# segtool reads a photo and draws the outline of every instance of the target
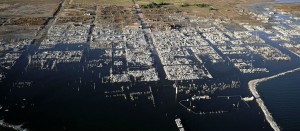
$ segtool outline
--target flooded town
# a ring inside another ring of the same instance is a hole
[[[231,0],[227,4],[207,1],[193,2],[188,0],[184,2],[151,2],[142,0],[124,1],[90,0],[34,0],[27,3],[19,0],[0,1],[0,130],[36,131],[43,130],[122,130],[148,130],[203,130],[244,130],[242,126],[251,127],[247,130],[282,130],[264,103],[256,88],[259,83],[287,73],[298,71],[300,58],[300,18],[299,14],[283,10],[280,3],[269,0],[260,3],[250,2],[235,3]],[[220,123],[215,127],[209,126],[209,122]],[[236,122],[242,122],[241,126],[234,128]],[[234,8],[230,8],[230,4],[234,4]],[[219,121],[228,121],[223,124]],[[205,123],[200,126],[196,123]]]

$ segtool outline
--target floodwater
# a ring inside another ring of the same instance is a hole
[[[7,77],[0,85],[0,105],[5,109],[9,109],[9,111],[0,110],[0,119],[4,119],[6,122],[14,124],[24,124],[24,127],[32,131],[56,131],[65,130],[80,131],[85,130],[90,131],[94,130],[113,131],[125,130],[136,131],[162,131],[174,131],[178,130],[175,123],[175,118],[180,117],[185,128],[192,131],[216,131],[221,130],[242,131],[271,131],[272,129],[266,121],[262,112],[255,101],[248,103],[250,108],[242,104],[240,108],[231,108],[232,101],[221,103],[216,102],[210,107],[221,107],[229,112],[222,114],[217,114],[195,115],[180,106],[178,102],[191,97],[191,94],[181,93],[175,96],[175,90],[172,86],[175,81],[167,81],[162,76],[160,81],[156,82],[118,83],[111,84],[101,82],[100,73],[103,77],[107,71],[108,73],[109,68],[95,69],[88,69],[85,61],[96,58],[99,52],[89,49],[89,53],[85,53],[81,62],[68,64],[59,64],[55,70],[25,69],[27,55],[36,51],[36,50],[24,52],[21,58],[11,70],[7,72]],[[243,97],[250,95],[247,85],[249,80],[274,74],[298,67],[299,65],[299,58],[281,47],[275,42],[268,40],[267,34],[258,31],[258,34],[269,44],[277,48],[292,57],[293,61],[285,62],[272,62],[264,61],[258,58],[254,64],[267,67],[272,73],[266,74],[259,74],[243,75],[236,69],[227,65],[207,65],[208,69],[215,78],[211,79],[188,81],[182,81],[183,85],[195,84],[200,85],[206,83],[229,82],[232,80],[237,80],[241,81],[241,87],[237,89],[230,89],[223,91],[216,92],[212,97],[231,95],[240,95]],[[267,106],[272,114],[274,111],[274,118],[284,129],[299,130],[299,124],[294,122],[300,121],[296,113],[299,109],[297,101],[292,100],[298,100],[299,88],[297,88],[299,77],[299,73],[291,80],[287,80],[288,77],[280,78],[286,82],[276,80],[269,85],[260,85],[273,88],[262,88],[262,96]],[[150,85],[153,93],[154,100],[149,99],[148,95],[142,95],[132,101],[129,94],[139,92],[148,92]],[[107,97],[108,93],[122,89],[125,88],[125,96]],[[18,82],[32,82],[32,86],[18,86]],[[193,103],[195,105],[203,106],[207,104]],[[157,68],[158,72],[164,72],[161,68]],[[77,49],[86,51],[88,47],[84,47],[84,49]],[[230,108],[226,104],[230,102]],[[157,58],[155,63],[159,63]],[[203,107],[208,110],[211,108]],[[287,86],[290,83],[294,84]]]
[[[299,117],[298,112],[300,109],[300,99],[299,95],[300,91],[300,81],[299,83],[300,77],[300,72],[293,72],[295,73],[288,74],[262,83],[257,87],[262,96],[262,98],[265,102],[265,103],[269,110],[272,114],[274,118],[282,129],[284,131],[293,131],[300,130],[300,115]]]

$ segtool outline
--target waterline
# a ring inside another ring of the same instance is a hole
[[[23,125],[22,124],[20,125],[15,125],[4,122],[4,120],[0,120],[0,126],[11,129],[17,131],[30,131],[27,129],[22,128]]]
[[[256,98],[256,102],[257,102],[259,106],[262,110],[264,114],[266,119],[274,130],[275,131],[280,131],[280,129],[279,127],[273,118],[271,114],[268,110],[263,101],[260,97],[259,93],[258,93],[256,88],[259,83],[275,78],[281,76],[285,75],[289,73],[294,73],[292,72],[300,71],[300,68],[298,68],[288,71],[277,74],[272,76],[259,79],[255,79],[248,82],[248,85],[249,89],[254,97]]]

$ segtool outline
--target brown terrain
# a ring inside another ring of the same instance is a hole
[[[185,19],[202,17],[207,18],[217,18],[221,20],[228,20],[237,23],[241,22],[253,24],[262,24],[261,22],[250,16],[247,12],[247,5],[259,2],[271,2],[274,0],[192,0],[137,0],[137,3],[140,5],[146,21],[149,26],[163,29],[166,28],[176,28],[176,26],[188,26]],[[130,26],[139,26],[138,17],[135,11],[133,2],[130,0],[66,0],[58,15],[54,23],[55,25],[68,24],[91,24],[103,27],[122,28]],[[28,35],[34,37],[37,33],[47,22],[54,14],[62,0],[0,0],[0,36],[5,35]],[[299,12],[300,5],[288,4],[276,4],[275,7],[279,10],[289,12]],[[165,3],[161,6],[152,8],[144,8],[153,2],[157,4]],[[174,17],[180,17],[184,19],[180,20]]]
[[[54,13],[58,7],[58,6],[61,1],[62,0],[7,0],[0,0],[0,26],[1,24],[0,33],[0,37],[6,37],[10,36],[19,37],[35,37],[40,28],[45,25],[48,19],[53,16]]]
[[[292,3],[294,4],[285,4],[275,5],[275,7],[278,11],[289,12],[291,13],[300,15],[300,4],[296,4]]]

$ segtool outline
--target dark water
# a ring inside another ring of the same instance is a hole
[[[270,131],[272,130],[268,123],[264,120],[264,116],[261,110],[254,101],[249,103],[250,109],[245,105],[241,105],[239,109],[228,108],[225,102],[215,102],[213,107],[225,107],[230,112],[221,114],[195,115],[180,106],[178,101],[192,97],[183,93],[179,94],[176,99],[175,90],[172,86],[175,81],[170,81],[164,80],[165,76],[159,64],[157,69],[161,80],[157,82],[139,82],[132,85],[129,83],[120,83],[116,84],[102,83],[99,77],[99,73],[104,76],[109,74],[109,65],[99,69],[88,69],[85,60],[97,59],[101,51],[91,50],[87,51],[88,47],[84,47],[76,50],[85,50],[82,62],[67,64],[59,64],[55,70],[51,70],[25,69],[27,64],[26,56],[36,50],[24,52],[23,56],[17,63],[12,70],[6,71],[7,77],[0,85],[0,104],[3,108],[0,112],[0,119],[4,119],[6,122],[14,124],[24,124],[24,127],[34,131],[59,131],[63,130],[80,131],[122,131],[178,131],[174,119],[179,116],[182,120],[184,126],[187,130],[194,131]],[[269,81],[262,85],[261,95],[267,106],[273,114],[276,121],[286,130],[300,130],[299,125],[300,115],[296,114],[299,109],[299,101],[297,104],[297,95],[300,91],[297,86],[300,75],[298,72],[291,75],[285,76]],[[255,66],[261,66],[269,69],[270,73],[243,75],[235,68],[231,65],[224,64],[218,65],[209,64],[205,65],[215,78],[210,80],[183,81],[184,84],[190,84],[194,83],[199,85],[204,83],[227,82],[233,80],[237,80],[241,81],[241,87],[237,89],[230,89],[217,93],[213,96],[232,95],[250,96],[247,84],[251,79],[264,77],[295,68],[299,66],[299,58],[294,55],[274,42],[270,41],[265,33],[257,32],[266,42],[292,57],[292,61],[284,62],[276,62],[264,61],[260,56],[255,56]],[[149,91],[150,85],[155,99],[154,101],[148,99],[148,95],[141,95],[139,99],[131,100],[128,95],[133,92],[142,92]],[[131,87],[125,91],[127,99],[120,97],[107,98],[105,92],[120,90],[123,85],[124,88]],[[33,82],[31,86],[27,87],[18,87],[13,84],[22,81],[29,82]],[[155,63],[159,63],[159,59],[155,59]],[[232,101],[227,101],[231,107]],[[10,109],[6,113],[3,109]],[[62,46],[55,50],[61,50]],[[288,76],[294,76],[291,80]]]
[[[122,86],[131,86],[127,83],[113,84],[101,84],[97,73],[95,77],[91,72],[84,72],[78,70],[81,69],[80,64],[66,64],[56,71],[37,71],[10,73],[5,81],[1,85],[1,105],[5,108],[11,109],[8,113],[1,110],[0,114],[8,123],[18,124],[25,123],[24,127],[34,131],[49,131],[72,130],[79,131],[84,130],[117,131],[121,130],[140,131],[176,131],[177,129],[174,120],[177,116],[182,119],[186,129],[196,131],[201,130],[214,131],[227,129],[239,131],[242,130],[271,130],[267,122],[264,121],[264,116],[259,114],[260,110],[257,106],[255,102],[249,102],[251,108],[243,107],[236,109],[232,109],[229,113],[201,116],[192,114],[178,104],[178,100],[188,98],[184,95],[179,95],[176,101],[175,96],[175,91],[172,86],[173,82],[169,82],[164,80],[158,82],[142,83],[137,83],[127,92],[140,91],[147,91],[151,85],[155,99],[155,108],[152,102],[146,98],[133,101],[120,97],[112,98],[106,98],[103,92],[106,91],[118,89]],[[220,93],[220,95],[233,94],[248,95],[247,87],[245,86],[237,90],[230,90]],[[16,81],[35,81],[31,87],[18,88],[11,85]],[[92,82],[96,82],[96,87],[94,91]],[[80,77],[82,78],[82,84],[79,83]],[[206,80],[196,82],[196,83],[206,82]],[[25,108],[21,108],[24,104]]]
[[[259,91],[261,94],[262,98],[265,102],[265,103],[269,110],[272,114],[274,118],[280,126],[284,131],[299,131],[300,129],[300,114],[299,116],[300,104],[299,98],[300,90],[300,72],[295,72],[290,74],[273,79],[263,83],[262,84],[258,86]]]
[[[24,68],[26,65],[26,57],[22,57],[13,68],[13,69],[7,72],[7,77],[0,85],[0,102],[3,107],[0,111],[1,118],[7,122],[13,124],[24,124],[24,127],[33,131],[59,131],[63,130],[80,131],[84,130],[89,131],[125,131],[174,131],[178,130],[174,121],[176,117],[180,117],[186,129],[192,131],[197,131],[201,130],[206,131],[222,131],[226,130],[237,131],[251,131],[255,130],[264,131],[268,131],[272,130],[268,123],[265,121],[260,109],[255,102],[248,102],[250,108],[241,104],[240,108],[236,109],[231,108],[231,101],[228,101],[229,105],[222,106],[227,102],[217,102],[211,107],[225,107],[229,112],[222,114],[195,115],[180,106],[178,102],[192,96],[182,93],[175,97],[175,90],[172,86],[174,82],[162,79],[157,82],[138,82],[133,85],[130,83],[116,83],[112,84],[106,83],[102,83],[99,77],[99,73],[105,74],[109,69],[105,67],[100,69],[88,69],[84,61],[76,63],[62,64],[58,64],[57,68],[53,70],[42,70],[35,68]],[[230,89],[220,92],[216,92],[215,96],[228,95],[233,95],[250,96],[247,86],[248,80],[254,77],[261,77],[267,74],[260,74],[241,77],[241,74],[233,67],[210,65],[209,67],[215,79],[209,79],[190,81],[183,81],[183,84],[198,84],[220,82],[229,82],[232,80],[241,80],[241,87],[237,89]],[[133,92],[142,92],[149,91],[149,86],[151,86],[155,100],[154,101],[147,99],[148,95],[144,95],[135,100],[130,100],[129,94]],[[122,86],[126,88],[127,86],[131,88],[125,91],[127,98],[119,97],[107,98],[104,92],[120,90]],[[295,66],[294,62],[282,63],[277,63],[277,68],[272,69],[272,63],[267,62],[263,64],[271,69],[269,70],[279,70],[279,66],[290,68]],[[33,81],[32,85],[27,87],[18,87],[14,83],[23,81],[28,82]],[[98,53],[91,51],[83,55],[88,59],[93,59]],[[6,112],[2,109],[8,109],[10,111]],[[163,70],[158,70],[158,72],[163,72]],[[224,71],[225,67],[229,69]]]

